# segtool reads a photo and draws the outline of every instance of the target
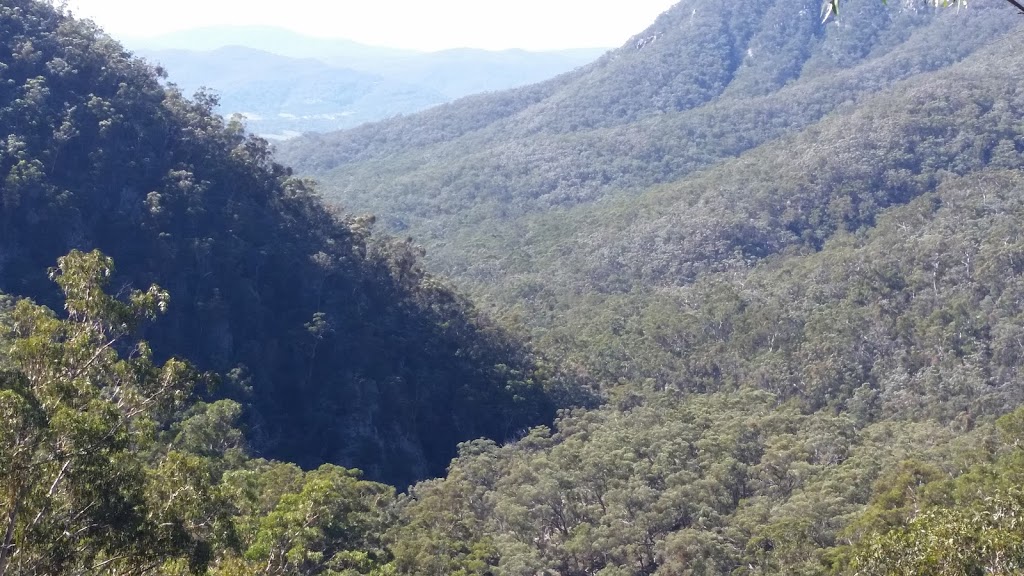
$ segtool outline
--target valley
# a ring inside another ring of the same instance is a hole
[[[188,96],[101,30],[36,0],[0,0],[0,293],[0,394],[0,574],[613,576],[1017,574],[1024,570],[1024,460],[1018,447],[1024,436],[1024,104],[1020,22],[1007,2],[975,3],[958,11],[923,2],[846,1],[824,20],[820,1],[778,0],[732,5],[682,0],[618,48],[546,81],[458,98],[406,116],[271,143],[219,114],[212,95]],[[263,61],[277,80],[302,72],[291,55]],[[344,91],[313,84],[308,91],[326,97]]]
[[[412,113],[475,93],[497,91],[541,81],[586,64],[606,51],[600,48],[537,52],[518,50],[491,51],[465,48],[428,52],[384,48],[347,41],[310,37],[279,28],[239,26],[188,30],[152,38],[133,39],[127,43],[135,54],[169,71],[168,79],[190,96],[202,88],[219,97],[218,113],[228,116],[241,113],[249,131],[275,141],[311,132],[327,132]]]

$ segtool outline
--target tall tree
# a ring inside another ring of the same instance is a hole
[[[190,536],[183,520],[175,517],[176,494],[156,500],[146,464],[159,465],[160,456],[147,463],[157,424],[187,396],[195,375],[188,365],[175,359],[158,366],[145,342],[131,342],[130,336],[141,322],[167,309],[168,295],[155,286],[120,300],[103,291],[113,270],[112,260],[99,253],[74,252],[62,258],[50,274],[66,294],[66,319],[24,299],[13,307],[4,336],[10,343],[0,371],[0,539],[0,574],[74,574],[110,572],[121,566],[125,573],[140,573],[173,556],[191,556],[194,569],[205,563],[202,547]]]

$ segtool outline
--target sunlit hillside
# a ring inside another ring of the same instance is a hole
[[[925,1],[842,0],[840,14],[822,21],[820,1],[784,0],[737,4],[683,0],[619,48],[576,70],[542,82],[459,99],[422,112],[274,145],[218,114],[216,97],[184,95],[160,69],[60,6],[34,0],[0,1],[0,576],[141,575],[525,576],[1006,575],[1024,573],[1024,386],[1024,119],[1022,25],[1008,1],[945,10]],[[230,61],[210,77],[236,81],[258,97],[329,101],[339,83],[303,82],[325,70],[318,62],[227,48]],[[386,100],[374,78],[348,71],[336,80],[378,104]]]

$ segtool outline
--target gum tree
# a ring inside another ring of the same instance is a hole
[[[181,518],[175,518],[176,497],[189,491],[183,489],[157,501],[149,468],[158,468],[162,458],[153,448],[158,423],[187,397],[194,373],[183,361],[171,360],[162,365],[155,363],[147,344],[130,340],[139,323],[152,318],[167,307],[168,295],[155,286],[144,292],[134,291],[123,301],[104,292],[112,272],[112,261],[98,252],[74,252],[61,258],[51,275],[64,291],[66,318],[24,299],[8,310],[3,327],[0,378],[0,576],[15,574],[140,573],[154,568],[170,557],[190,556],[197,569],[205,559]]]

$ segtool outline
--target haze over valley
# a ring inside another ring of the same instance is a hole
[[[168,79],[189,95],[205,87],[220,97],[219,112],[225,115],[243,114],[248,130],[273,139],[293,137],[302,133],[331,131],[418,111],[471,94],[506,89],[545,80],[594,60],[606,49],[590,48],[544,52],[517,50],[492,51],[466,48],[427,52],[370,46],[350,41],[312,37],[274,27],[219,27],[183,31],[152,38],[136,39],[128,46],[139,56],[164,67],[169,73]]]

